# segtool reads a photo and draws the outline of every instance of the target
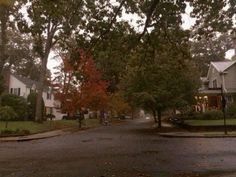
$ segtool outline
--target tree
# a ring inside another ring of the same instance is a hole
[[[137,50],[133,54],[133,59],[129,66],[127,75],[123,81],[123,88],[126,98],[133,103],[133,104],[146,110],[152,112],[155,122],[158,122],[159,127],[161,127],[161,116],[163,111],[169,108],[177,108],[182,107],[192,102],[194,98],[194,94],[197,89],[198,76],[194,70],[196,70],[191,60],[190,55],[187,55],[189,51],[188,42],[188,32],[177,29],[170,29],[167,31],[160,30],[157,36],[157,31],[153,30],[149,36],[145,34],[145,37],[149,39],[149,42],[141,44]],[[182,41],[181,45],[177,47],[173,41],[178,41]],[[168,36],[164,34],[168,32]]]
[[[109,101],[108,106],[109,104],[109,110],[111,110],[113,112],[117,113],[119,115],[127,113],[129,113],[133,110],[131,110],[131,106],[129,104],[124,98],[123,94],[119,92],[118,92],[111,94],[109,97]]]
[[[23,120],[27,119],[28,115],[27,112],[28,114],[27,110],[28,112],[28,107],[26,99],[23,98],[19,96],[11,94],[3,94],[1,98],[1,106],[8,106],[12,108],[13,108],[13,109],[16,114],[15,118],[16,117],[19,120]]]
[[[9,54],[7,51],[7,46],[10,40],[8,39],[8,35],[7,33],[9,30],[14,28],[14,20],[18,10],[22,7],[22,1],[10,0],[6,0],[8,1],[1,1],[0,4],[0,30],[1,28],[0,37],[0,73],[2,73],[5,63],[8,60]],[[11,19],[10,17],[11,15]]]
[[[6,122],[5,127],[6,129],[8,126],[8,121],[11,120],[15,119],[17,116],[17,115],[12,107],[8,106],[3,106],[1,107],[0,108],[0,120],[4,121]]]
[[[102,74],[102,78],[108,81],[109,82],[108,87],[108,92],[113,93],[119,91],[118,85],[119,85],[121,77],[122,77],[125,72],[127,64],[129,60],[129,56],[131,47],[133,46],[136,41],[136,32],[129,26],[127,22],[121,22],[117,24],[116,23],[116,28],[111,30],[106,36],[105,38],[101,39],[101,41],[99,41],[99,45],[95,46],[93,50],[93,55],[95,59],[96,64],[101,72]]]
[[[78,44],[82,42],[85,46],[88,43],[83,41],[93,41],[90,43],[94,43],[108,32],[112,26],[118,15],[121,15],[121,11],[119,7],[117,11],[116,6],[112,6],[111,2],[104,0],[87,1],[61,0],[56,1],[38,0],[31,1],[25,0],[25,2],[28,2],[27,9],[27,13],[28,17],[25,19],[23,13],[18,19],[18,26],[22,32],[29,33],[32,35],[34,43],[34,49],[40,58],[41,62],[40,74],[41,72],[40,80],[39,95],[37,101],[37,105],[36,116],[37,120],[41,119],[40,115],[41,99],[42,91],[45,78],[46,67],[49,54],[52,48],[58,44],[63,51],[69,51],[71,47],[70,40],[72,37]],[[90,52],[93,45],[92,45],[88,47]],[[27,23],[27,19],[31,21],[31,23]],[[79,46],[83,48],[84,46]]]
[[[82,11],[83,13],[84,1],[72,1],[74,0],[69,1],[61,0],[56,1],[38,0],[33,1],[25,1],[31,5],[27,6],[27,12],[28,18],[32,23],[28,23],[26,18],[25,20],[23,15],[20,16],[18,22],[18,26],[22,32],[30,33],[33,38],[35,52],[37,53],[41,61],[40,74],[40,82],[38,90],[37,104],[36,115],[36,121],[42,121],[42,115],[41,111],[42,103],[42,98],[41,100],[46,74],[48,57],[51,50],[58,42],[63,35],[70,35],[74,29],[76,29],[80,20],[79,16],[83,17]]]
[[[207,39],[206,37],[202,36],[200,40],[193,40],[191,43],[191,53],[193,58],[198,66],[201,76],[206,76],[208,71],[209,65],[211,61],[221,61],[225,60],[225,53],[230,49],[233,47],[230,36],[225,34],[220,36],[214,35],[214,37]]]
[[[56,98],[58,98],[62,104],[62,109],[66,112],[70,113],[72,115],[77,114],[75,113],[83,107],[88,108],[95,110],[101,109],[106,106],[107,98],[106,89],[107,85],[106,81],[102,80],[100,73],[96,68],[93,59],[82,50],[78,50],[80,51],[76,51],[80,56],[77,60],[73,60],[73,64],[71,64],[69,59],[62,55],[63,62],[60,67],[60,71],[55,78],[56,85],[57,89]]]
[[[208,0],[204,1],[196,0],[194,1],[190,1],[190,4],[193,8],[192,17],[196,18],[195,31],[195,37],[199,39],[203,36],[204,36],[208,39],[214,36],[214,34],[218,34],[226,33],[226,34],[231,36],[231,40],[234,44],[233,48],[235,49],[235,54],[236,52],[236,31],[234,17],[235,19],[236,2],[233,0],[212,1]]]

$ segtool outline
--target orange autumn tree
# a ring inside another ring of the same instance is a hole
[[[92,110],[99,110],[103,109],[107,106],[108,98],[106,91],[107,86],[107,82],[101,79],[101,75],[100,71],[96,67],[94,61],[91,56],[87,54],[82,50],[78,50],[78,57],[73,61],[73,65],[70,59],[67,55],[61,55],[62,61],[61,65],[59,67],[60,72],[55,73],[56,75],[55,80],[56,98],[61,102],[61,106],[63,111],[72,115],[76,114],[76,112],[82,108],[88,108]]]

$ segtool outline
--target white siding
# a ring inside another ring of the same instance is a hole
[[[227,74],[225,76],[225,82],[226,88],[231,89],[236,89],[236,65],[233,65],[233,66],[229,68],[226,70]]]
[[[12,87],[12,89],[16,88],[20,88],[20,96],[25,97],[23,98],[27,98],[29,90],[27,89],[25,84],[20,81],[12,75],[10,75],[9,86],[9,94],[11,90]]]
[[[222,81],[222,77],[221,77],[219,72],[211,65],[209,69],[208,79],[209,81],[209,88],[214,88],[213,85],[213,81],[216,80],[217,82],[217,86],[218,88],[221,87]]]
[[[21,96],[25,98],[30,94],[30,89],[32,88],[27,88],[25,84],[17,79],[17,78],[12,75],[10,75],[9,86],[9,94],[11,91],[11,87],[12,89],[16,88],[20,88],[20,95],[18,96]],[[49,107],[53,109],[52,110],[53,113],[56,117],[56,119],[62,119],[62,116],[66,114],[61,114],[61,111],[62,110],[54,108],[58,105],[60,105],[59,101],[55,100],[54,101],[54,96],[51,92],[51,99],[48,99],[47,96],[47,92],[44,91],[43,94],[43,98],[45,105],[45,107]]]

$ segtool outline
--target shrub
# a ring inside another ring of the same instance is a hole
[[[207,111],[202,114],[202,118],[205,119],[212,120],[219,119],[223,119],[223,112],[219,110],[211,110]]]
[[[15,135],[13,136],[18,135],[29,135],[30,133],[30,131],[28,130],[23,130],[25,129],[21,130],[17,129],[15,130],[9,129],[5,129],[0,131],[1,136],[4,136]]]
[[[55,116],[54,114],[47,114],[46,117],[47,118],[51,120],[56,117]]]
[[[233,117],[236,118],[236,105],[231,103],[232,104],[227,105],[226,112],[229,117]]]
[[[16,114],[15,120],[22,120],[27,119],[28,115],[28,106],[26,101],[27,100],[22,97],[16,95],[10,94],[4,94],[1,99],[2,103],[1,101],[2,106],[7,106],[12,107]]]
[[[2,106],[4,107],[0,107],[0,120],[5,121],[6,121],[5,129],[6,127],[7,129],[8,123],[8,121],[15,119],[17,116],[17,115],[13,109],[14,108],[12,108],[8,106]]]

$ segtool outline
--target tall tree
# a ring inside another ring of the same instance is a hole
[[[197,65],[199,69],[201,77],[202,76],[206,76],[208,71],[209,65],[211,61],[221,61],[225,60],[225,53],[230,49],[233,47],[231,36],[224,34],[219,36],[215,35],[213,36],[215,37],[207,38],[203,36],[198,40],[192,40],[191,43],[191,53],[193,58]]]
[[[149,38],[149,42],[141,44],[138,49],[133,55],[134,58],[129,67],[127,76],[123,79],[123,89],[127,99],[137,106],[152,112],[155,122],[158,122],[159,127],[161,127],[161,118],[162,112],[168,108],[178,108],[184,106],[193,101],[193,96],[197,88],[197,84],[198,78],[191,61],[190,55],[185,54],[189,53],[188,40],[188,33],[179,29],[174,29],[166,31],[161,30],[158,32],[155,30],[150,33],[150,36],[146,35],[144,37]],[[177,48],[172,40],[176,41],[181,40],[182,42]],[[164,34],[168,32],[168,36]]]
[[[33,0],[35,1],[24,0],[28,2],[27,6],[27,18],[22,18],[24,17],[23,13],[19,19],[18,26],[22,32],[30,33],[33,37],[34,41],[34,48],[41,60],[41,70],[40,85],[37,103],[36,119],[41,121],[40,110],[41,98],[43,86],[43,82],[45,79],[45,74],[48,57],[51,50],[58,43],[62,49],[67,51],[74,47],[74,45],[71,46],[71,38],[75,40],[77,44],[83,44],[85,45],[89,43],[83,41],[90,41],[90,47],[86,47],[90,50],[97,39],[103,38],[105,33],[109,32],[109,31],[117,17],[121,11],[111,4],[111,2],[106,0],[84,1],[76,1],[72,0],[68,1],[64,0],[53,1],[41,0]],[[84,48],[85,46],[79,46]]]
[[[82,50],[76,52],[79,53],[79,58],[72,63],[68,62],[70,61],[66,56],[62,56],[63,62],[59,68],[60,72],[56,73],[56,76],[54,82],[57,84],[55,85],[57,89],[56,96],[62,104],[62,109],[67,112],[73,115],[74,114],[83,107],[88,108],[94,110],[104,109],[106,107],[106,103],[108,98],[106,92],[107,82],[101,79],[101,76],[99,70],[97,70],[95,65],[93,59]]]
[[[192,17],[196,18],[196,24],[195,26],[196,32],[195,36],[198,38],[202,36],[205,36],[206,38],[210,38],[215,35],[211,34],[218,33],[226,33],[229,35],[231,35],[231,39],[234,44],[233,48],[235,49],[235,54],[236,52],[236,30],[235,26],[236,22],[235,21],[236,1],[234,0],[228,0],[214,1],[208,0],[204,1],[198,0],[193,0],[195,1],[190,1],[190,4],[193,8]]]
[[[0,72],[2,72],[5,64],[8,59],[9,56],[8,55],[9,53],[5,50],[7,50],[7,46],[9,42],[7,31],[12,28],[14,28],[14,24],[13,22],[18,11],[22,6],[22,1],[11,0],[8,0],[4,1],[0,1]],[[11,19],[10,17],[11,15]]]
[[[78,24],[82,19],[83,15],[84,1],[69,1],[61,0],[55,1],[39,0],[29,1],[27,0],[28,5],[26,6],[27,10],[27,18],[22,13],[18,20],[18,26],[22,32],[29,33],[32,35],[34,44],[34,49],[41,61],[40,74],[40,84],[38,90],[36,117],[36,121],[42,121],[41,107],[42,103],[42,96],[47,68],[47,63],[50,51],[58,42],[63,35],[66,36],[71,34],[73,30],[77,28]]]

